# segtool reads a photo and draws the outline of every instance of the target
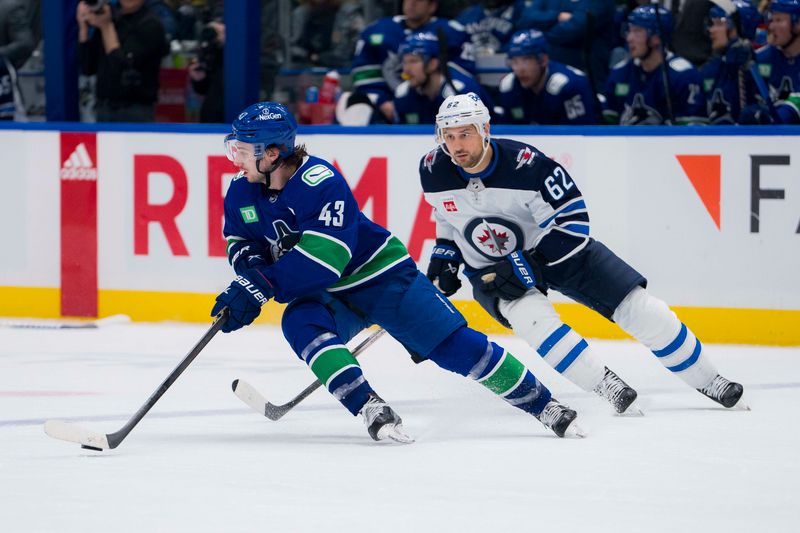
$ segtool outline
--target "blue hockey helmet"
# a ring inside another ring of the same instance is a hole
[[[717,19],[726,19],[729,28],[736,27],[740,37],[753,41],[758,26],[762,21],[762,15],[754,5],[748,0],[733,0],[734,14],[728,14],[723,8],[716,4],[710,8],[708,17],[710,20]],[[738,18],[738,23],[734,24],[736,18]]]
[[[434,34],[429,32],[411,33],[400,46],[398,52],[401,58],[408,54],[417,55],[423,58],[423,61],[426,63],[431,59],[439,56],[439,42],[438,37]]]
[[[509,42],[507,49],[507,56],[509,59],[521,56],[536,56],[547,53],[547,42],[542,32],[531,29],[519,31],[513,34]]]
[[[297,123],[293,115],[283,104],[268,101],[254,104],[246,108],[232,123],[232,133],[225,137],[226,154],[230,160],[234,159],[236,148],[235,141],[248,143],[254,145],[254,155],[257,160],[263,157],[265,150],[271,146],[279,147],[280,158],[285,158],[294,153]]]
[[[770,13],[775,13],[775,12],[791,14],[791,21],[794,26],[800,19],[800,0],[772,0],[768,9]]]
[[[636,8],[628,15],[627,22],[627,26],[634,26],[643,28],[647,30],[648,36],[657,35],[661,38],[663,44],[667,44],[670,40],[673,27],[673,20],[672,13],[666,8],[659,6],[656,14],[656,7],[652,5],[643,5]]]

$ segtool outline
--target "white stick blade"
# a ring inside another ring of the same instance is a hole
[[[44,429],[46,434],[53,438],[76,443],[87,446],[106,450],[110,448],[106,435],[94,432],[77,425],[57,420],[50,420],[45,422]]]
[[[248,383],[242,380],[236,380],[234,383],[233,390],[236,396],[258,413],[263,415],[266,403],[266,399],[253,387]]]

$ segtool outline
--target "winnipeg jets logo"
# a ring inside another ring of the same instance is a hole
[[[428,171],[432,173],[432,167],[435,161],[438,149],[429,152],[424,158],[423,165]]]
[[[517,164],[515,171],[526,165],[531,166],[535,159],[535,153],[528,147],[523,148],[525,149],[520,150],[516,158]]]
[[[293,231],[285,221],[279,219],[272,222],[276,237],[275,240],[265,236],[270,245],[270,251],[273,261],[277,261],[280,257],[289,251],[299,242],[300,238],[299,232]]]
[[[483,230],[483,233],[477,236],[477,238],[480,244],[488,248],[491,252],[496,253],[507,251],[507,244],[510,239],[507,232],[499,232],[495,229],[490,227]]]
[[[497,217],[488,217],[484,218],[476,218],[467,223],[464,229],[464,235],[469,243],[480,255],[493,260],[504,257],[515,250],[522,248],[524,244],[524,236],[520,227],[514,222]]]

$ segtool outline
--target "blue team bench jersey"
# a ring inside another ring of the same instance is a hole
[[[284,302],[325,289],[334,292],[354,287],[374,278],[404,262],[414,264],[402,242],[385,229],[369,220],[361,211],[345,179],[332,165],[320,158],[308,156],[280,193],[271,192],[265,185],[250,183],[244,178],[233,179],[226,195],[224,204],[225,222],[223,231],[230,252],[234,244],[243,240],[258,243],[271,252],[270,265],[260,269],[275,288],[275,300]],[[285,242],[298,243],[291,248]]]

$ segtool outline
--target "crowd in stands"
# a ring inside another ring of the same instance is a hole
[[[280,0],[261,0],[261,97],[295,105],[305,97],[305,86],[293,92],[279,91],[275,79],[290,76],[309,84],[302,72],[315,72],[318,78],[329,68],[342,74],[341,92],[334,119],[341,124],[431,124],[441,102],[450,94],[472,92],[481,96],[500,124],[611,124],[632,125],[799,124],[800,116],[800,0],[692,0],[671,0],[658,7],[646,0]],[[224,61],[225,31],[222,0],[80,0],[76,13],[80,70],[84,76],[93,76],[93,113],[98,121],[156,121],[155,109],[165,66],[183,68],[187,87],[201,104],[194,120],[224,123]],[[34,49],[42,34],[36,21],[40,1],[0,0],[0,118],[19,118],[20,103],[14,74]],[[187,57],[183,63],[175,59],[176,51]]]

